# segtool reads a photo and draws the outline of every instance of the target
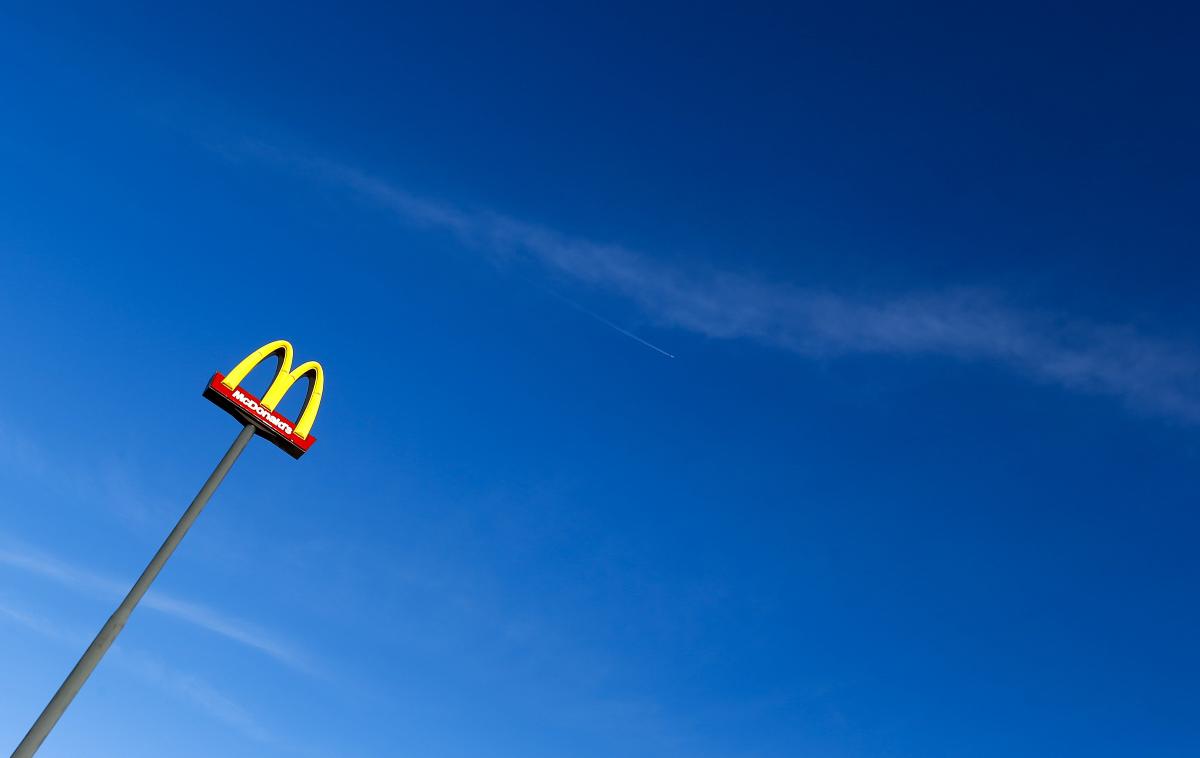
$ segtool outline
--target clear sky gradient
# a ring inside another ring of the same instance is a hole
[[[206,380],[266,341],[284,337],[328,372],[313,452],[298,462],[255,440],[43,749],[42,756],[418,756],[422,758],[1195,756],[1200,753],[1200,553],[1200,300],[1197,16],[1175,8],[1046,5],[794,4],[792,9],[626,5],[576,12],[513,6],[316,7],[298,3],[101,6],[19,3],[0,13],[0,749],[15,745],[236,434],[236,423],[199,396]]]

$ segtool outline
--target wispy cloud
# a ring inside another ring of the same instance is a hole
[[[110,656],[118,666],[132,673],[146,683],[168,692],[255,741],[266,743],[276,742],[274,736],[266,729],[240,704],[202,679],[169,666],[150,656],[121,647],[112,649]],[[49,620],[0,601],[0,616],[48,639],[82,648],[88,642],[83,634],[68,630]]]
[[[56,641],[68,643],[87,643],[82,636],[70,633],[48,619],[0,601],[0,616],[18,624],[42,636]]]
[[[72,460],[72,456],[54,455],[46,444],[4,418],[0,418],[0,472],[38,481],[44,490],[74,502],[99,503],[124,526],[145,534],[153,527],[157,535],[158,521],[152,517],[159,513],[172,511],[175,505],[143,490],[136,482],[141,478],[120,461],[84,462]]]
[[[116,512],[140,524],[145,513],[157,510],[131,480],[129,472],[114,468],[98,473],[93,469],[52,467],[46,462],[52,458],[47,450],[29,435],[0,419],[0,470],[31,478],[71,499],[95,501],[95,492],[105,493],[102,499]],[[163,613],[258,651],[293,669],[312,675],[321,676],[310,658],[291,644],[247,621],[234,618],[203,605],[187,601],[152,588],[139,605]],[[0,532],[0,564],[48,579],[76,591],[117,600],[127,592],[133,580],[120,581],[72,564],[23,544],[17,539]]]
[[[307,658],[294,647],[251,623],[231,617],[202,605],[182,600],[152,589],[142,600],[142,606],[156,610],[182,621],[216,634],[262,653],[295,670],[310,674],[314,674],[314,668]],[[111,578],[67,563],[51,556],[20,546],[15,546],[8,539],[0,547],[0,565],[45,578],[70,589],[116,601],[125,593],[132,582],[123,583]]]
[[[1109,324],[1011,305],[1000,295],[983,289],[961,288],[865,298],[775,281],[743,273],[664,264],[624,246],[575,237],[491,211],[472,211],[427,199],[359,169],[320,158],[302,157],[256,143],[244,150],[354,194],[393,213],[397,219],[415,227],[449,233],[465,245],[494,257],[525,259],[555,275],[623,297],[660,325],[716,339],[743,339],[806,356],[850,354],[939,355],[999,364],[1030,378],[1069,389],[1118,397],[1134,408],[1189,423],[1200,422],[1200,354],[1190,346],[1155,337],[1129,326]]]
[[[149,656],[122,650],[122,663],[145,681],[191,703],[212,717],[228,725],[249,738],[262,743],[276,743],[276,738],[241,704],[201,678],[175,669]]]

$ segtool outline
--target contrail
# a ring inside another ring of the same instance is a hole
[[[669,358],[675,358],[676,356],[664,350],[635,334],[625,329],[578,303],[555,291],[535,284],[544,291],[570,306],[618,332],[655,351]]]

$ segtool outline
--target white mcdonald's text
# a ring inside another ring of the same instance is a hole
[[[232,391],[232,398],[243,405],[249,411],[257,415],[265,421],[286,434],[291,435],[293,432],[293,428],[286,420],[282,419],[275,415],[268,409],[260,405],[257,401],[243,393],[239,388]]]

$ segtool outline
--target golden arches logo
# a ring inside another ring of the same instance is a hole
[[[277,340],[268,343],[252,353],[236,365],[227,375],[215,374],[205,389],[205,396],[240,420],[252,423],[262,435],[295,457],[299,457],[316,441],[311,430],[319,409],[324,387],[324,373],[321,365],[313,360],[292,368],[294,353],[292,345],[287,340]],[[239,386],[253,369],[273,356],[278,359],[275,376],[261,399]],[[275,412],[277,405],[298,380],[308,377],[308,391],[298,419],[294,422]]]

